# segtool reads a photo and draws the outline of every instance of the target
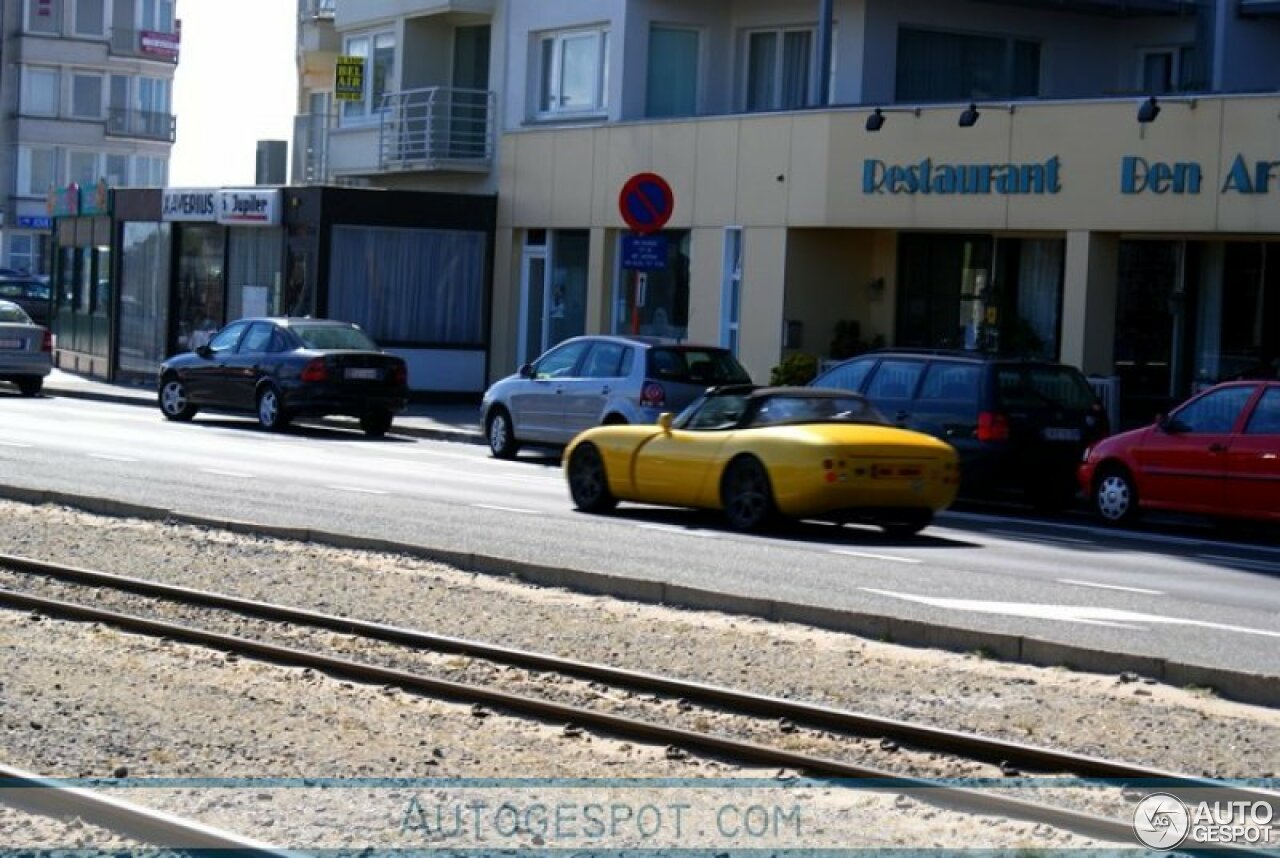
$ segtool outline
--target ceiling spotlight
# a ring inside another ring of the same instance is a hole
[[[876,108],[867,118],[865,128],[866,132],[878,132],[883,126],[885,122],[884,114],[882,108]]]
[[[1153,122],[1158,116],[1161,110],[1156,97],[1153,95],[1141,103],[1137,115],[1137,121],[1142,124]]]
[[[966,128],[974,126],[978,120],[980,114],[977,108],[976,104],[971,103],[960,115],[958,122],[959,127]]]

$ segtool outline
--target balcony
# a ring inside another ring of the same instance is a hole
[[[168,113],[116,108],[111,108],[108,112],[106,132],[108,136],[125,137],[173,143],[176,139],[176,117]]]
[[[386,94],[383,99],[378,144],[378,166],[380,172],[435,171],[485,172],[489,170],[493,161],[495,111],[496,99],[494,93],[481,90],[431,87]]]
[[[112,28],[110,32],[109,48],[112,55],[152,60],[177,64],[179,60],[180,33],[165,33],[149,30],[140,30],[121,28]]]
[[[337,0],[304,0],[300,5],[300,16],[305,20],[323,19],[332,21],[335,17]]]

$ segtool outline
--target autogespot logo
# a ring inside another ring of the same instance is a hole
[[[1177,848],[1186,838],[1190,828],[1190,816],[1187,808],[1181,800],[1169,794],[1156,793],[1143,798],[1136,807],[1134,815],[1134,830],[1139,840],[1148,847],[1159,850],[1171,850]]]

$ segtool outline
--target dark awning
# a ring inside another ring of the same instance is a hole
[[[1192,14],[1197,4],[1195,0],[978,0],[982,2],[1021,6],[1049,11],[1059,11],[1122,17],[1174,16]],[[1259,6],[1280,6],[1280,0],[1252,0]],[[1241,0],[1242,4],[1254,4],[1249,0]]]

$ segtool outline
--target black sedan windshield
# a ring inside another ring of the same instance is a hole
[[[308,348],[319,350],[346,350],[379,351],[378,346],[370,337],[357,327],[334,325],[302,325],[291,326],[294,332]]]

